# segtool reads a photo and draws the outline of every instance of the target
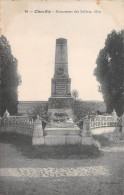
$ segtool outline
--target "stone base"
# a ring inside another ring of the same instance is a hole
[[[81,130],[77,128],[78,129],[74,128],[73,129],[71,128],[49,128],[45,129],[44,133],[45,131],[45,135],[59,136],[62,135],[60,136],[65,135],[67,135],[65,136],[70,135],[81,135]]]
[[[45,137],[37,138],[33,138],[32,143],[32,145],[52,145],[50,146],[55,145],[74,145],[78,144],[83,145],[93,145],[94,143],[93,139],[91,138],[93,137],[87,137],[83,136],[83,137],[80,135],[46,135]]]
[[[48,135],[50,136],[45,136],[45,145],[66,145],[71,144],[75,145],[76,144],[80,144],[81,142],[81,136],[65,136],[67,135],[63,136],[65,135],[61,136],[52,136]]]
[[[45,137],[33,137],[32,140],[32,145],[44,145],[45,143]]]
[[[47,124],[45,128],[45,130],[64,130],[68,129],[73,130],[80,130],[80,128],[76,125],[74,123],[74,117],[72,109],[49,109],[50,120]]]

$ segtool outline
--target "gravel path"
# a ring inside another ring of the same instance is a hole
[[[0,189],[1,195],[49,195],[97,195],[124,195],[124,142],[120,141],[121,142],[115,142],[111,147],[107,148],[103,148],[104,154],[98,158],[94,159],[74,160],[56,160],[48,159],[50,160],[32,159],[27,159],[19,152],[13,147],[9,144],[1,144],[1,167],[0,172],[1,176],[0,183]]]

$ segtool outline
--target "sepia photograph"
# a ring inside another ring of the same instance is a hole
[[[124,195],[124,0],[5,0],[1,0],[0,3],[0,195]]]

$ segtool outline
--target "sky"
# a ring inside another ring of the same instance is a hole
[[[104,47],[105,40],[108,34],[114,29],[118,31],[122,28],[119,22],[119,18],[110,14],[106,8],[106,4],[101,6],[94,1],[47,1],[34,0],[20,1],[2,0],[2,14],[3,18],[2,23],[2,27],[3,33],[6,37],[11,45],[12,53],[18,60],[18,70],[21,76],[22,82],[18,89],[19,97],[19,101],[26,100],[30,101],[37,100],[47,100],[51,95],[51,79],[54,73],[55,59],[55,54],[56,38],[66,38],[68,42],[68,58],[69,76],[71,79],[71,90],[76,89],[79,93],[79,98],[83,100],[102,100],[102,96],[98,91],[98,87],[99,83],[96,81],[96,77],[92,74],[96,65],[96,60],[100,50]],[[35,13],[35,10],[43,11],[47,10],[52,12],[50,13]],[[72,11],[73,13],[56,13],[56,10],[61,11]],[[28,9],[28,13],[24,12]],[[93,13],[85,13],[89,11]],[[76,10],[79,13],[75,13]]]

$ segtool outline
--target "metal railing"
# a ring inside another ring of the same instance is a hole
[[[18,133],[21,133],[27,135],[31,135],[33,134],[34,124],[33,119],[29,118],[25,116],[10,116],[8,117],[2,117],[1,120],[1,128],[3,132],[10,131]]]
[[[90,120],[90,128],[92,129],[104,127],[115,127],[120,126],[120,118],[116,118],[115,120],[112,116],[110,116],[99,115],[95,117],[95,118]]]

